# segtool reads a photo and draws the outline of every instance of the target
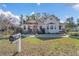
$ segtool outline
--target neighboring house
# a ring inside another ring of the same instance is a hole
[[[50,15],[52,16],[46,17],[48,18],[42,17],[38,20],[30,20],[30,18],[27,22],[26,20],[26,23],[21,26],[25,29],[23,30],[29,33],[58,33],[64,31],[64,27],[65,27],[63,23],[60,23],[60,21],[56,16]]]

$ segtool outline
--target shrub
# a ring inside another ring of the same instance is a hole
[[[79,36],[79,32],[69,32],[68,34],[71,36]]]
[[[15,31],[10,31],[12,30],[8,31],[1,32],[2,35],[10,35]]]

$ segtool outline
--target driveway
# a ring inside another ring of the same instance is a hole
[[[22,34],[22,36],[29,37],[38,37],[47,38],[51,38],[62,37],[68,37],[68,35],[62,34],[35,34],[37,35],[25,34],[27,35]]]

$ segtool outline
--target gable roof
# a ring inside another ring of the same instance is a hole
[[[35,15],[30,15],[32,16],[29,16],[27,21],[25,22],[28,23],[37,23],[42,22],[43,24],[46,20],[51,18],[57,20],[55,21],[60,21],[60,19],[54,15],[42,16],[41,16],[38,18],[35,17]]]

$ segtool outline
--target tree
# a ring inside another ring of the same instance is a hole
[[[0,17],[0,25],[1,29],[5,29],[8,30],[9,28],[10,26],[11,28],[11,20],[10,22],[11,18],[9,17],[7,17],[3,14],[1,14]]]
[[[31,17],[31,20],[36,20],[35,15],[36,14],[33,14],[29,17]]]
[[[38,20],[40,19],[41,15],[40,13],[36,13],[35,15],[35,19]]]
[[[67,32],[71,31],[74,27],[75,25],[73,17],[70,17],[66,19],[65,26],[65,31]]]
[[[28,21],[29,20],[29,16],[26,15],[26,16],[25,20]]]
[[[50,16],[49,15],[48,13],[42,13],[42,16],[46,18]]]
[[[20,25],[24,24],[23,23],[23,15],[20,15]]]
[[[79,17],[77,20],[77,26],[79,26]]]

